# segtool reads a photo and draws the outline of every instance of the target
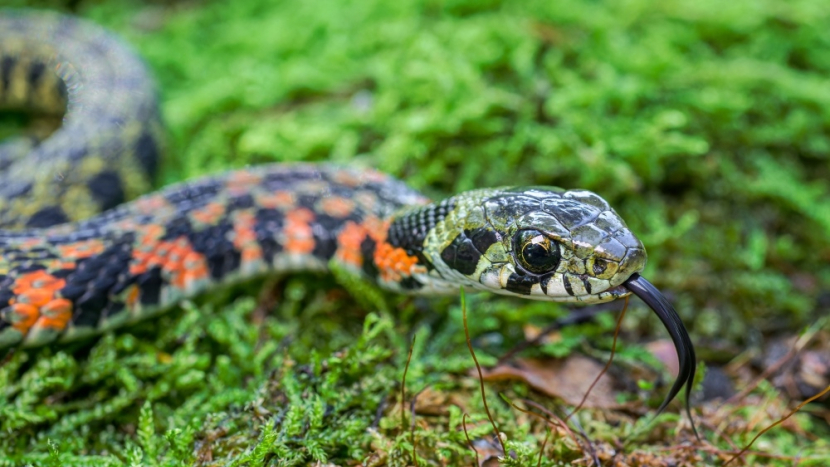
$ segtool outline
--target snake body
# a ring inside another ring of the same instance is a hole
[[[457,293],[460,287],[549,301],[599,303],[636,293],[649,303],[670,331],[681,360],[681,373],[661,410],[694,375],[694,351],[683,326],[670,304],[640,275],[647,258],[642,244],[605,200],[590,191],[540,187],[505,187],[474,190],[435,203],[390,176],[375,171],[322,164],[269,165],[243,169],[180,184],[125,202],[148,188],[162,145],[154,87],[144,66],[120,41],[94,25],[56,14],[0,11],[0,109],[18,109],[38,115],[62,115],[62,125],[50,135],[33,135],[0,142],[0,294],[0,348],[41,345],[92,334],[151,316],[209,289],[252,277],[326,270],[335,265],[395,292],[429,294]]]
[[[1,104],[32,111],[65,109],[64,124],[51,136],[31,144],[28,154],[16,157],[19,141],[0,145],[0,155],[7,165],[0,194],[0,221],[6,229],[0,233],[0,346],[44,344],[58,339],[67,340],[144,318],[217,285],[262,275],[326,270],[332,261],[392,291],[429,294],[456,293],[459,286],[543,299],[591,302],[607,301],[629,294],[620,284],[645,265],[644,247],[603,199],[588,191],[551,188],[492,188],[463,193],[435,204],[399,181],[375,171],[325,165],[274,165],[245,169],[177,185],[128,203],[122,202],[142,184],[123,189],[136,172],[150,174],[161,145],[155,130],[158,120],[152,82],[140,61],[104,30],[69,17],[17,12],[0,16]]]
[[[44,227],[88,218],[148,191],[159,160],[162,133],[154,84],[142,62],[119,40],[100,27],[65,16],[43,12],[0,11],[0,110],[23,110],[38,118],[62,119],[61,126],[47,137],[36,133],[3,141],[0,145],[0,228]]]

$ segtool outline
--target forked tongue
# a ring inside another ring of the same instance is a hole
[[[679,369],[678,376],[665,399],[657,410],[657,414],[661,413],[676,396],[685,384],[686,388],[685,409],[690,421],[695,437],[700,440],[699,436],[694,424],[690,409],[690,395],[696,370],[696,357],[693,345],[686,329],[676,311],[662,293],[648,281],[636,273],[623,283],[623,286],[641,299],[655,312],[670,334],[679,360]]]

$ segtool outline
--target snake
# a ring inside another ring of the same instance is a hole
[[[655,312],[673,338],[681,371],[658,411],[662,411],[685,386],[687,415],[696,366],[694,347],[683,324],[670,302],[642,274],[647,258],[645,247],[603,198],[587,190],[539,186],[482,188],[434,202],[399,180],[372,169],[320,163],[270,164],[243,168],[180,183],[148,194],[165,144],[155,85],[144,63],[125,43],[97,25],[58,13],[0,10],[0,110],[23,112],[33,119],[58,120],[57,128],[15,136],[0,143],[0,349],[40,346],[90,336],[154,316],[206,291],[253,278],[340,268],[391,292],[430,296],[458,294],[460,289],[557,302],[602,303],[636,294]]]

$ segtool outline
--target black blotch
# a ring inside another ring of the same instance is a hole
[[[592,288],[587,276],[580,276],[580,278],[588,294],[592,294]]]
[[[135,284],[137,277],[126,274],[120,274],[116,283],[110,290],[111,295],[116,295],[120,294],[126,290],[129,286]]]
[[[74,272],[67,276],[67,285],[60,291],[63,297],[74,301],[72,323],[78,326],[96,326],[100,321],[105,310],[113,304],[112,290],[119,280],[119,275],[128,269],[131,258],[130,250],[119,242],[106,249],[98,255],[79,261]],[[129,235],[120,241],[131,239],[133,235]]]
[[[120,176],[115,171],[103,171],[91,179],[88,183],[89,189],[93,197],[98,203],[102,210],[108,210],[118,205],[122,204],[125,200],[125,194]]]
[[[520,275],[513,272],[508,278],[506,286],[506,289],[511,292],[523,295],[530,295],[532,286],[540,282],[539,281],[538,277],[527,275]]]
[[[424,255],[422,251],[416,251],[406,250],[408,255],[416,257],[419,265],[425,266],[428,272],[433,270],[434,266],[430,260]]]
[[[56,206],[50,206],[40,210],[30,217],[26,224],[26,227],[33,228],[42,228],[62,224],[68,222],[68,217],[60,207]]]
[[[314,247],[312,255],[327,262],[334,254],[338,248],[335,232],[338,232],[346,219],[336,218],[323,213],[317,213],[315,222],[312,226],[312,233],[314,237]]]
[[[422,288],[424,284],[422,284],[414,278],[410,276],[410,277],[403,277],[399,283],[400,287],[406,290],[416,290]]]
[[[179,216],[170,220],[165,227],[165,232],[161,239],[167,241],[171,241],[184,236],[184,237],[193,232],[193,227],[189,219],[185,216]]]
[[[88,153],[86,144],[75,144],[75,145],[65,149],[66,153],[66,157],[71,161],[76,163],[85,158]]]
[[[51,272],[51,274],[55,277],[61,279],[65,279],[74,272],[74,269],[61,269]]]
[[[493,244],[501,240],[500,236],[492,229],[484,228],[478,228],[471,230],[465,230],[465,235],[470,238],[474,246],[480,253],[484,254],[489,248]]]
[[[138,162],[144,170],[147,175],[151,178],[156,174],[160,157],[160,152],[157,143],[149,131],[144,131],[135,143],[135,155]]]
[[[457,236],[450,245],[443,250],[441,254],[442,260],[450,267],[466,275],[474,273],[477,267],[481,254],[474,246],[471,240],[462,233]]]
[[[14,297],[14,293],[10,290],[13,283],[11,279],[4,275],[0,275],[0,309],[8,305],[9,301]]]
[[[27,75],[27,80],[31,85],[35,86],[38,84],[46,69],[46,65],[40,61],[36,61],[30,64]]]
[[[548,286],[550,279],[554,276],[551,274],[547,274],[549,275],[542,276],[540,282],[540,286],[543,292],[543,293],[547,295]]]
[[[241,254],[229,239],[229,234],[233,229],[233,225],[225,218],[217,224],[198,231],[191,231],[188,236],[191,245],[194,250],[204,255],[212,278],[217,280],[238,269],[241,263]]]
[[[379,271],[374,261],[374,252],[376,247],[376,243],[370,236],[366,236],[360,245],[361,254],[363,258],[363,264],[362,269],[367,276],[373,279],[378,278]]]
[[[68,285],[60,290],[60,294],[62,297],[74,302],[83,295],[86,291],[86,286],[82,284],[76,284],[72,285]]]
[[[257,241],[262,251],[264,260],[268,263],[272,263],[274,256],[283,250],[283,246],[277,241],[276,236],[278,232],[281,232],[284,224],[284,215],[279,211],[275,209],[264,209],[258,209],[255,215],[256,221],[254,228]]]
[[[305,207],[311,210],[316,212],[315,206],[321,197],[313,194],[305,193],[303,194],[299,194],[295,196],[297,207]]]
[[[11,78],[11,73],[14,66],[15,66],[16,60],[13,56],[3,56],[0,60],[0,85],[4,91],[9,89]]]
[[[575,295],[572,289],[570,282],[570,276],[567,275],[563,275],[563,281],[564,287],[566,291],[569,295],[573,296]]]
[[[231,210],[242,209],[246,209],[255,206],[255,200],[251,194],[241,194],[231,198],[228,203],[228,208]]]
[[[125,304],[120,301],[110,301],[102,311],[101,316],[102,319],[106,318],[110,318],[116,315],[125,310]]]
[[[136,283],[140,289],[140,302],[144,305],[155,305],[159,303],[161,291],[164,284],[161,274],[161,270],[160,267],[155,267],[135,277],[136,279]]]
[[[85,309],[73,308],[73,315],[71,321],[72,325],[76,327],[97,327],[99,323],[100,313],[89,312]],[[95,303],[86,302],[86,307],[95,305]],[[83,299],[86,299],[85,294]]]
[[[86,290],[86,292],[76,301],[72,320],[73,324],[80,325],[84,324],[94,326],[98,323],[102,311],[107,304],[109,299],[105,290],[92,287]]]
[[[95,257],[78,260],[76,263],[76,267],[72,274],[69,276],[67,285],[73,285],[77,284],[85,287],[96,278],[99,272],[98,268],[102,265]]]

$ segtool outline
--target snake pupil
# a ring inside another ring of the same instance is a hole
[[[523,268],[532,273],[541,274],[557,269],[560,259],[559,245],[541,232],[534,230],[524,230],[519,232],[518,231],[516,244],[519,245],[519,253],[518,257],[519,263]]]

